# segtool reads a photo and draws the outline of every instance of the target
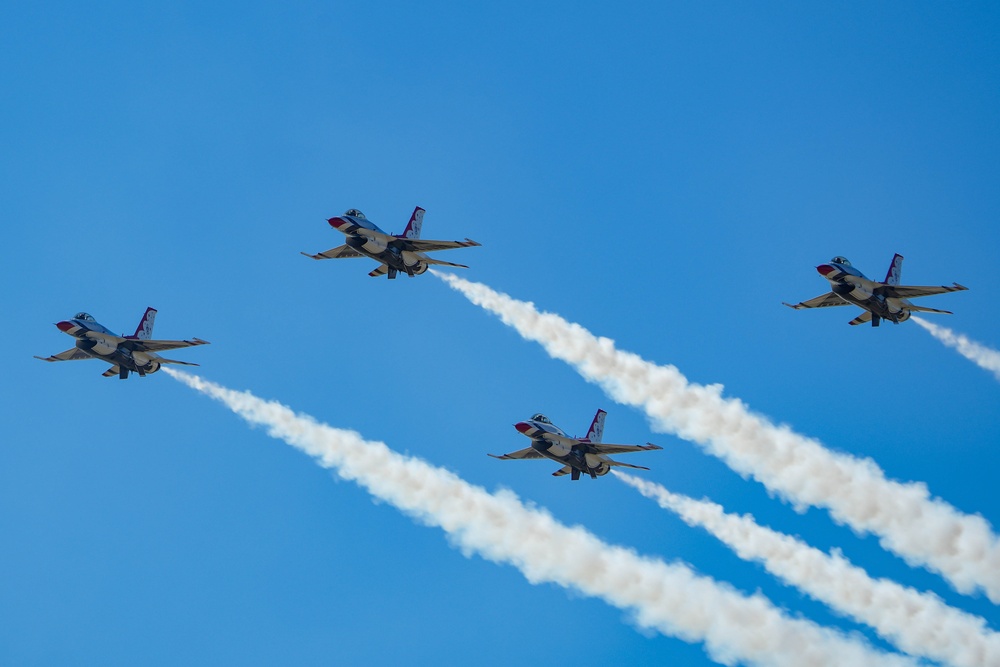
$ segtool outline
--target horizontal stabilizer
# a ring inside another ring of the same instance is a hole
[[[608,459],[607,462],[610,466],[627,467],[627,468],[643,470],[650,470],[650,468],[641,466],[624,463],[613,460]]]
[[[571,473],[573,469],[571,466],[567,465],[562,468],[551,474],[554,476],[562,476]]]
[[[952,311],[942,310],[931,308],[918,306],[910,304],[906,306],[908,310],[916,312],[941,313],[939,314],[953,314]]]
[[[364,255],[358,252],[353,248],[345,244],[316,254],[311,254],[304,252],[299,253],[305,256],[316,260],[363,257]]]
[[[119,365],[114,365],[102,374],[103,377],[110,377],[119,376],[121,372]]]
[[[368,274],[371,277],[378,277],[384,275],[388,272],[388,268],[386,265],[382,264]]]
[[[870,311],[865,311],[860,315],[849,322],[850,325],[855,326],[864,323],[870,322],[873,316]]]
[[[200,366],[200,364],[195,363],[176,360],[163,358],[158,358],[157,361],[161,364],[172,364],[190,366]]]
[[[452,263],[435,259],[429,257],[423,260],[426,264],[431,265],[435,265],[452,267],[459,268],[470,268],[466,265]]]

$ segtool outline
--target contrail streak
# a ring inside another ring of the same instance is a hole
[[[567,362],[586,379],[599,385],[614,401],[643,409],[656,429],[696,442],[742,475],[753,477],[800,508],[810,505],[827,508],[834,519],[852,527],[856,532],[877,534],[883,547],[903,557],[910,565],[921,565],[942,575],[964,594],[981,588],[995,604],[1000,602],[1000,542],[983,516],[965,514],[938,498],[932,498],[925,484],[890,481],[874,461],[828,450],[819,442],[753,413],[740,400],[722,398],[722,385],[703,386],[692,383],[674,366],[653,364],[632,353],[619,351],[611,339],[595,336],[578,324],[571,323],[554,314],[539,312],[532,303],[520,301],[482,285],[435,271],[436,275],[475,304],[494,313],[526,339],[539,342],[551,357]]]
[[[912,316],[911,319],[937,339],[980,367],[993,373],[997,380],[1000,381],[1000,352],[971,340],[962,334],[958,334],[948,328],[934,324],[920,317]]]
[[[1000,665],[1000,635],[988,628],[984,619],[951,607],[933,593],[924,593],[890,580],[873,578],[838,553],[827,554],[795,538],[756,524],[752,516],[727,514],[720,505],[671,492],[662,486],[613,470],[617,477],[656,502],[663,508],[674,512],[689,525],[704,528],[732,549],[741,559],[759,562],[772,574],[814,598],[876,630],[878,634],[907,653],[960,667],[983,667]]]
[[[275,402],[263,400],[247,392],[238,392],[173,369],[164,369],[169,375],[226,405],[250,424],[265,426],[269,435],[278,438],[314,457],[317,462],[426,524],[441,527],[466,555],[477,553],[490,561],[513,564],[533,583],[550,582],[598,598],[635,615],[636,623],[691,642],[704,642],[711,657],[725,664],[773,665],[784,667],[807,665],[915,665],[907,657],[878,651],[863,641],[801,619],[787,617],[760,594],[745,596],[728,586],[694,573],[688,566],[641,557],[631,550],[606,544],[581,527],[565,527],[544,510],[526,506],[511,492],[502,490],[492,494],[422,460],[394,452],[383,443],[366,441],[356,432],[333,428]]]

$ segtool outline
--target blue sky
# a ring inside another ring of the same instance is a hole
[[[620,611],[549,585],[530,586],[516,570],[459,554],[439,530],[421,526],[162,374],[125,382],[101,378],[99,362],[47,365],[33,359],[71,346],[52,323],[85,309],[111,329],[131,332],[146,306],[158,307],[157,337],[203,337],[213,345],[176,353],[213,381],[257,394],[441,465],[488,489],[504,487],[609,541],[692,566],[749,593],[758,589],[792,613],[879,639],[785,586],[612,478],[574,483],[549,477],[553,464],[497,461],[484,456],[524,446],[511,424],[540,410],[568,431],[584,432],[596,407],[608,409],[606,440],[660,443],[665,451],[642,455],[647,478],[689,495],[706,497],[823,548],[837,547],[872,573],[926,589],[1000,627],[1000,611],[982,597],[965,597],[812,509],[800,515],[689,442],[652,432],[639,411],[612,404],[602,392],[428,275],[391,282],[368,278],[368,260],[318,263],[300,257],[341,243],[324,219],[355,206],[388,231],[401,231],[414,205],[426,207],[423,236],[483,243],[443,258],[471,265],[462,275],[553,311],[655,362],[674,364],[694,382],[725,384],[727,395],[836,449],[872,458],[895,479],[920,481],[958,508],[999,523],[996,381],[913,325],[848,328],[848,310],[795,312],[780,306],[825,292],[814,265],[843,254],[870,277],[882,278],[894,251],[905,255],[904,283],[968,285],[971,291],[925,300],[957,314],[934,319],[992,347],[1000,346],[996,267],[1000,206],[1000,15],[993,5],[736,3],[605,4],[303,3],[282,7],[252,3],[6,7],[0,11],[1,177],[8,342],[2,385],[8,431],[0,457],[0,662],[15,664],[610,664],[711,665],[701,646],[638,631]]]

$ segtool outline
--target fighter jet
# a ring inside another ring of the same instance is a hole
[[[116,375],[121,379],[127,379],[131,371],[142,376],[158,371],[163,364],[174,364],[194,366],[198,364],[163,358],[153,352],[209,344],[198,338],[187,340],[157,340],[151,339],[156,310],[150,307],[145,312],[134,334],[117,336],[100,324],[90,315],[84,312],[77,313],[72,319],[55,323],[58,329],[77,339],[75,347],[52,356],[35,358],[51,362],[90,359],[101,359],[113,365],[103,373],[104,378]]]
[[[853,326],[871,321],[873,327],[879,326],[882,318],[897,324],[910,318],[912,312],[952,313],[947,311],[913,305],[908,299],[969,289],[954,282],[952,286],[904,286],[899,284],[903,257],[896,253],[884,281],[878,282],[869,279],[851,265],[850,261],[840,256],[834,257],[829,263],[817,266],[816,270],[832,284],[832,291],[795,305],[784,303],[789,308],[800,309],[852,305],[860,307],[866,311],[848,323]]]
[[[649,443],[642,445],[622,445],[602,443],[606,411],[598,410],[585,438],[571,438],[542,414],[536,414],[528,420],[514,424],[515,429],[532,440],[531,446],[502,456],[492,454],[488,455],[500,459],[536,459],[547,458],[565,465],[552,476],[571,474],[571,480],[578,480],[583,472],[594,478],[608,474],[612,466],[618,466],[644,470],[648,468],[611,460],[603,455],[640,451],[661,450],[659,446]]]
[[[467,238],[463,241],[420,240],[424,209],[416,207],[402,235],[389,234],[370,221],[358,209],[349,209],[342,216],[330,218],[328,222],[332,227],[348,236],[345,244],[317,254],[300,253],[317,260],[362,257],[368,257],[380,262],[380,266],[369,273],[372,278],[388,274],[388,279],[394,279],[399,271],[412,277],[424,273],[430,264],[462,268],[469,267],[430,258],[425,252],[482,245]]]

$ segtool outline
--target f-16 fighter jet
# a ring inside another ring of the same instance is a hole
[[[585,438],[569,437],[542,414],[536,414],[528,420],[514,424],[515,429],[532,440],[531,447],[500,456],[489,454],[496,459],[538,459],[547,458],[565,465],[552,476],[572,475],[571,480],[578,480],[583,472],[594,478],[607,474],[613,465],[644,470],[648,468],[611,460],[603,455],[640,451],[661,450],[659,446],[649,443],[642,445],[622,445],[602,443],[606,411],[598,410]]]
[[[469,267],[430,258],[425,252],[482,245],[467,238],[463,241],[444,241],[420,239],[424,209],[416,207],[402,235],[397,236],[387,233],[370,221],[358,209],[349,209],[343,215],[328,219],[329,225],[348,236],[345,244],[317,254],[300,253],[317,260],[362,257],[368,257],[380,262],[380,266],[368,274],[375,277],[388,274],[388,279],[394,279],[400,271],[412,277],[424,273],[430,264],[462,268]]]
[[[49,362],[89,359],[101,359],[113,365],[103,373],[104,378],[116,375],[121,379],[127,379],[131,371],[142,376],[155,372],[164,364],[176,364],[194,366],[198,364],[162,358],[153,352],[207,344],[207,341],[196,338],[188,340],[157,340],[151,339],[156,310],[150,307],[146,311],[134,334],[117,336],[108,329],[95,321],[92,316],[84,312],[77,313],[72,319],[56,323],[57,328],[77,339],[75,347],[50,357],[34,357]]]
[[[882,318],[897,324],[910,318],[912,312],[952,313],[947,311],[913,305],[908,299],[969,289],[954,282],[952,286],[905,286],[899,284],[903,257],[896,253],[884,281],[878,282],[868,279],[843,257],[835,257],[827,264],[816,266],[817,271],[832,284],[832,291],[795,305],[783,303],[791,308],[798,309],[853,305],[860,307],[866,311],[849,322],[850,326],[870,322],[874,328],[879,326]]]

